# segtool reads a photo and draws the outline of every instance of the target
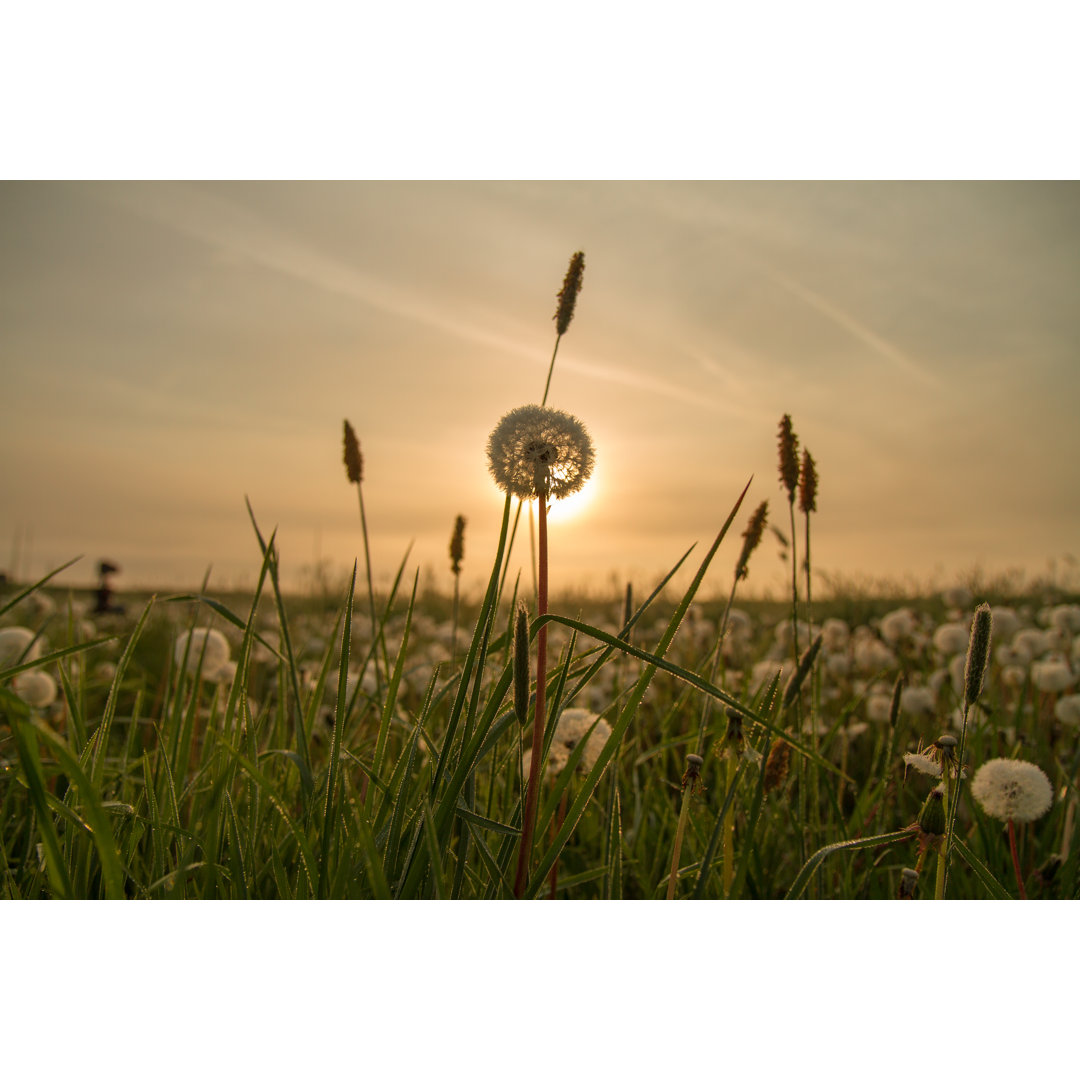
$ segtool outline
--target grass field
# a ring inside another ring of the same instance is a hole
[[[450,597],[419,596],[403,573],[389,595],[291,598],[277,592],[273,545],[266,541],[263,584],[257,596],[127,598],[129,614],[92,617],[88,596],[48,588],[7,589],[0,633],[0,854],[4,897],[272,898],[511,897],[532,731],[515,712],[514,597],[496,562],[484,603],[462,605],[455,625]],[[525,896],[572,898],[879,898],[935,896],[940,837],[915,826],[942,772],[920,752],[963,730],[964,666],[976,598],[962,590],[903,604],[861,597],[798,606],[798,648],[794,647],[790,605],[751,603],[695,602],[693,584],[684,594],[613,598],[583,610],[553,602],[549,620],[545,760]],[[1080,710],[1075,690],[1080,615],[1075,596],[993,597],[993,635],[987,676],[962,734],[968,772],[997,757],[1032,762],[1054,789],[1049,812],[1012,829],[973,800],[970,775],[959,783],[946,897],[1017,897],[1076,898],[1080,884],[1074,834]],[[820,636],[817,654],[801,685],[791,690],[796,657]],[[541,619],[527,621],[533,654]]]

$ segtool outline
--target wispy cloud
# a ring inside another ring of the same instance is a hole
[[[313,287],[355,299],[388,314],[432,328],[457,339],[541,364],[548,361],[538,357],[536,342],[512,337],[496,330],[460,320],[439,309],[431,300],[394,286],[359,269],[318,252],[242,206],[206,190],[186,185],[134,184],[100,189],[99,194],[115,205],[201,240],[225,258],[246,260],[293,277]],[[686,388],[657,377],[592,362],[559,359],[560,367],[590,378],[664,397],[711,411],[724,411],[721,406]]]

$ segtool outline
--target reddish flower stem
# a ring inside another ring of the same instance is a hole
[[[537,675],[535,709],[530,769],[527,787],[522,836],[514,888],[515,898],[522,898],[526,888],[537,810],[539,787],[542,765],[543,738],[545,721],[546,657],[547,624],[542,624],[537,635]],[[542,493],[538,500],[538,614],[545,615],[548,609],[548,574],[546,498]]]
[[[1008,832],[1011,855],[1018,886],[1020,899],[1025,900],[1027,899],[1020,867],[1016,843],[1016,833],[1014,821],[1010,818],[1008,821]]]

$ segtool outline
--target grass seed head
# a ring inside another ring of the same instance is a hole
[[[467,520],[461,515],[457,515],[449,547],[452,572],[456,575],[460,575],[464,549],[464,531]]]
[[[821,648],[824,636],[820,632],[801,657],[797,667],[785,689],[782,701],[782,709],[788,708],[797,697],[802,686],[810,672]]]
[[[363,459],[357,437],[354,430],[347,419],[344,422],[344,461],[347,473],[348,481],[355,484],[360,484],[363,478]]]
[[[804,513],[816,512],[817,474],[814,459],[804,447],[799,480],[799,509]]]
[[[799,479],[798,439],[793,430],[790,414],[784,414],[779,426],[779,469],[781,484],[788,492],[789,502],[793,503]]]
[[[572,255],[562,287],[557,296],[559,302],[554,319],[557,324],[557,335],[561,337],[565,333],[573,317],[577,298],[582,286],[582,282],[584,266],[584,253],[579,251]]]
[[[788,774],[790,763],[791,747],[784,739],[778,739],[773,745],[766,761],[763,783],[765,794],[781,787],[786,779]]]
[[[972,624],[964,672],[965,704],[969,706],[974,704],[980,694],[989,658],[992,629],[992,616],[990,606],[984,602],[976,610]]]
[[[756,509],[749,520],[746,529],[742,535],[744,542],[736,567],[735,575],[738,580],[747,577],[749,557],[760,544],[766,523],[768,510],[768,503],[766,499]]]

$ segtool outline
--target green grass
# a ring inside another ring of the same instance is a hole
[[[8,898],[508,898],[520,831],[522,730],[513,712],[511,624],[514,597],[498,595],[507,553],[507,517],[483,602],[463,609],[474,630],[453,664],[444,645],[446,601],[418,599],[400,567],[392,590],[378,598],[375,638],[368,618],[355,619],[353,582],[334,606],[281,595],[274,538],[256,537],[263,557],[259,585],[249,598],[157,597],[132,618],[82,626],[76,597],[43,583],[0,603],[5,624],[23,622],[36,592],[58,601],[41,626],[46,652],[0,671],[0,889]],[[545,776],[528,896],[545,896],[548,871],[559,862],[559,897],[653,899],[664,896],[678,820],[686,753],[695,751],[702,700],[711,699],[701,791],[690,798],[675,897],[718,898],[723,894],[721,812],[735,820],[732,898],[895,898],[902,868],[916,866],[918,841],[911,831],[931,778],[904,774],[901,754],[946,732],[956,697],[948,681],[939,690],[936,713],[857,729],[868,690],[889,692],[899,670],[914,684],[928,680],[937,663],[928,644],[907,643],[888,670],[836,678],[819,660],[801,695],[819,701],[819,753],[793,725],[782,692],[791,664],[772,685],[752,687],[749,670],[769,649],[785,605],[744,605],[754,630],[737,657],[713,661],[722,604],[694,601],[713,555],[736,516],[734,508],[685,593],[672,597],[663,583],[625,619],[617,599],[584,611],[553,605],[547,746],[562,708],[586,705],[610,722],[612,735],[586,773],[579,744],[562,773]],[[1080,752],[1076,732],[1052,720],[1050,703],[1027,686],[1005,686],[994,663],[966,744],[969,764],[1020,753],[1050,774],[1057,795],[1049,815],[1021,829],[1022,861],[1031,898],[1076,898],[1080,892],[1076,845],[1062,855],[1069,794],[1075,799]],[[1005,828],[975,806],[964,786],[948,893],[950,899],[1016,896]],[[199,655],[174,656],[175,641],[195,625],[220,627],[230,639],[237,672],[223,683],[204,678]],[[36,667],[56,674],[60,698],[48,709],[30,708],[12,689],[17,674]],[[722,758],[727,708],[741,713],[748,746],[729,791]],[[785,783],[767,791],[761,760],[781,734],[795,747]],[[817,775],[814,833],[801,854],[800,784]],[[852,607],[841,597],[815,605],[814,624]],[[928,630],[941,619],[936,600],[919,605]],[[931,853],[916,895],[932,896]],[[373,677],[385,646],[389,670]]]

